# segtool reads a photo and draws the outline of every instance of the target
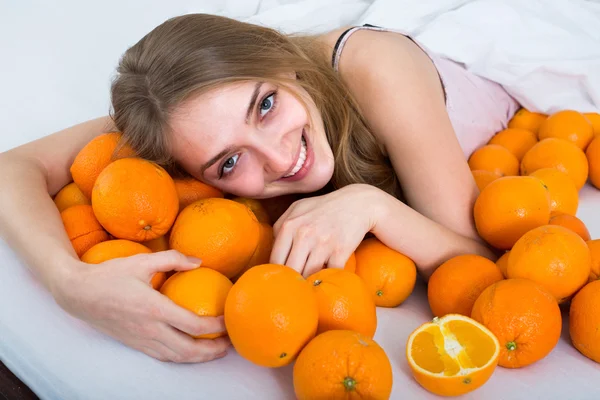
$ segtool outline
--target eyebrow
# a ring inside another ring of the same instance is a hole
[[[247,124],[257,99],[261,87],[264,82],[257,82],[255,86],[247,108],[245,120]],[[220,159],[229,153],[233,151],[233,146],[229,146],[224,149],[212,158],[206,163],[201,167],[201,174],[203,175],[207,169],[208,169]]]

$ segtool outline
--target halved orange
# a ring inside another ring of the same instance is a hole
[[[430,322],[425,323],[411,333],[407,341],[406,356],[414,377],[419,384],[427,390],[435,394],[445,396],[456,396],[464,394],[479,388],[490,378],[498,363],[500,348],[499,342],[492,332],[476,321],[466,316],[455,314],[449,314],[441,318],[436,317]]]

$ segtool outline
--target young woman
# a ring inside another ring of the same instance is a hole
[[[66,235],[51,196],[70,181],[69,167],[78,151],[97,134],[117,129],[140,155],[168,167],[176,166],[202,181],[236,195],[264,199],[292,193],[315,194],[294,203],[275,224],[276,240],[270,261],[286,265],[308,276],[326,264],[340,268],[367,233],[372,233],[384,243],[412,258],[425,278],[446,259],[463,252],[495,257],[476,233],[471,212],[478,191],[467,164],[465,156],[505,126],[518,105],[499,85],[473,75],[459,65],[430,53],[405,35],[370,26],[344,28],[318,36],[286,36],[273,30],[217,16],[197,14],[172,18],[153,30],[123,54],[111,92],[112,114],[72,127],[1,154],[0,228],[3,236],[22,257],[65,310],[128,345],[160,360],[199,362],[224,356],[229,340],[194,340],[187,336],[223,330],[222,318],[197,317],[150,288],[148,282],[156,271],[195,269],[200,262],[173,251],[113,260],[100,265],[85,265],[78,260]]]

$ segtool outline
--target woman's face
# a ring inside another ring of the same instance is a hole
[[[173,155],[176,161],[193,176],[206,183],[233,195],[255,198],[268,198],[290,193],[309,193],[318,190],[327,184],[333,175],[333,154],[326,138],[321,116],[314,103],[303,89],[297,86],[293,87],[308,104],[308,113],[297,98],[286,89],[267,82],[253,82],[249,81],[227,85],[202,94],[182,105],[172,117],[171,124],[173,135]]]

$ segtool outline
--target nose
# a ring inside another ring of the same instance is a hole
[[[293,139],[292,141],[293,135],[289,134],[269,136],[265,135],[264,140],[261,140],[257,147],[258,152],[261,154],[263,163],[263,168],[269,178],[274,180],[279,178],[291,168],[295,156],[298,150],[298,146],[294,146]]]

